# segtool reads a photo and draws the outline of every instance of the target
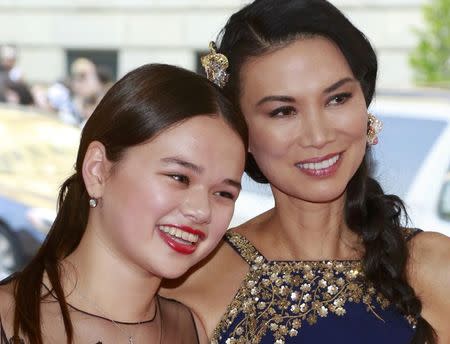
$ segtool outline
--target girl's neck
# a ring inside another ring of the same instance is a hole
[[[61,281],[68,302],[72,305],[87,312],[96,314],[100,310],[105,314],[101,316],[124,322],[139,322],[151,318],[155,308],[154,297],[160,285],[161,278],[130,264],[127,260],[106,247],[93,238],[95,236],[88,227],[77,249],[62,262]]]

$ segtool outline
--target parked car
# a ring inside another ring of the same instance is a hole
[[[392,97],[384,96],[376,99],[370,110],[383,121],[384,126],[379,138],[379,144],[373,147],[375,159],[377,163],[374,175],[381,183],[385,192],[399,195],[406,203],[411,220],[410,225],[421,229],[437,231],[450,236],[450,95],[447,99],[439,98],[432,99],[421,97]],[[270,190],[267,186],[256,184],[247,177],[244,181],[242,193],[238,200],[232,224],[237,225],[272,207],[274,203]]]
[[[55,216],[56,200],[59,186],[70,173],[75,160],[80,133],[79,129],[64,124],[50,115],[42,114],[30,109],[9,107],[0,104],[0,135],[2,144],[0,146],[0,277],[4,276],[17,269],[27,262],[39,247],[51,225]]]

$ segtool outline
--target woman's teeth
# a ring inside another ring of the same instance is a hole
[[[340,159],[340,155],[339,154],[329,159],[314,163],[300,163],[296,166],[302,169],[319,170],[323,169],[328,168],[333,165]]]
[[[187,241],[193,244],[197,242],[199,238],[199,236],[198,235],[186,232],[178,228],[169,226],[159,226],[158,228],[165,233],[168,234],[173,237]]]

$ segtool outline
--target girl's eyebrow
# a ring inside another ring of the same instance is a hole
[[[241,183],[232,179],[226,179],[225,178],[224,183],[234,187],[238,189],[239,190],[243,189],[242,188],[242,187]]]
[[[191,170],[195,173],[199,175],[204,171],[204,168],[193,163],[182,159],[177,157],[168,157],[166,158],[162,158],[161,161],[168,164],[175,164]],[[241,182],[228,178],[224,179],[223,183],[227,184],[236,188],[241,191],[242,187]]]
[[[204,168],[197,165],[191,162],[175,157],[168,157],[166,158],[162,158],[161,161],[168,164],[176,164],[189,169],[193,171],[193,172],[197,174],[201,174],[203,172]]]

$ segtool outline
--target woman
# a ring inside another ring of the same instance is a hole
[[[248,174],[259,183],[270,183],[276,207],[227,233],[225,240],[210,258],[181,285],[173,284],[165,293],[186,302],[197,313],[212,341],[218,343],[410,343],[449,343],[450,303],[447,292],[450,285],[450,239],[439,234],[403,228],[404,206],[398,197],[384,194],[379,184],[371,177],[370,146],[376,143],[381,123],[367,112],[374,93],[377,70],[376,55],[364,35],[352,25],[338,9],[325,0],[257,0],[234,14],[223,29],[216,55],[214,51],[203,60],[209,77],[222,86],[232,101],[240,107],[249,127]],[[218,287],[208,288],[214,282]],[[433,340],[433,328],[437,336]]]
[[[198,338],[191,312],[182,304],[156,296],[161,279],[178,277],[209,253],[222,237],[229,223],[240,188],[240,179],[244,168],[246,125],[217,87],[197,74],[169,65],[146,65],[129,73],[109,90],[83,128],[74,174],[64,182],[59,197],[59,211],[45,242],[36,256],[26,268],[0,287],[1,343],[98,343],[195,343],[206,340],[204,334]]]

